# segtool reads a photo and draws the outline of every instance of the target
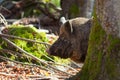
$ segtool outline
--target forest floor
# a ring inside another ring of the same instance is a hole
[[[16,63],[11,62],[7,61],[9,62],[3,62],[5,61],[1,62],[0,63],[0,80],[65,80],[63,79],[67,78],[71,76],[64,73],[58,71],[54,72],[50,72],[50,70],[46,71],[48,70],[41,69],[41,68],[36,66],[24,65]],[[75,74],[77,73],[72,70],[66,69],[66,72],[70,72],[68,73],[76,75]],[[80,68],[74,68],[78,71],[80,71]]]
[[[8,58],[4,59],[2,59],[6,61],[0,61],[0,80],[64,80],[64,79],[74,75],[81,70],[81,68],[83,64],[80,64],[80,65],[73,62],[70,63],[72,63],[71,65],[67,65],[65,66],[61,64],[56,65],[56,64],[49,63],[48,65],[35,65],[25,64],[21,62],[22,63],[18,63],[8,60],[6,60]],[[59,27],[55,25],[55,26],[50,27],[52,26],[50,26],[45,28],[45,27],[43,28],[50,30],[48,31],[52,30],[51,31],[58,34]],[[28,20],[30,19],[27,19],[27,22],[26,19],[24,20],[23,21],[24,24],[24,21],[28,23],[30,22],[28,21],[32,22],[29,20],[34,20],[32,19]],[[20,22],[22,22],[21,20]],[[52,43],[51,41],[50,43]]]

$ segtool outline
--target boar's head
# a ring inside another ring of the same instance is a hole
[[[62,58],[71,58],[73,61],[78,62],[84,62],[87,52],[88,45],[88,41],[91,25],[91,21],[90,19],[82,18],[74,18],[76,19],[72,19],[67,21],[63,24],[61,25],[59,38],[57,39],[53,45],[49,48],[48,53],[51,55],[58,56]]]

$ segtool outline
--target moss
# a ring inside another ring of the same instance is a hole
[[[117,48],[115,49],[120,50],[120,46],[119,48],[120,44],[120,39],[116,37],[114,37],[110,35],[109,34],[108,39],[110,42],[109,41],[110,45],[109,43],[109,48],[108,48],[110,52],[113,48]]]
[[[110,56],[108,56],[106,57],[106,61],[105,65],[106,71],[110,80],[117,80],[114,78],[118,75],[116,75],[117,73],[115,67],[116,69],[115,65],[116,61],[115,63],[115,59],[111,59]]]
[[[118,80],[119,76],[120,76],[119,69],[117,66],[118,62],[119,60],[120,62],[120,58],[118,57],[117,57],[120,51],[120,39],[119,39],[115,37],[110,35],[106,35],[106,34],[99,22],[96,16],[96,14],[94,14],[94,20],[93,27],[92,27],[89,39],[88,53],[86,57],[85,63],[81,72],[80,73],[80,80]]]
[[[34,27],[27,26],[29,27],[22,25],[10,25],[7,29],[6,33],[10,35],[13,35],[18,36],[24,38],[31,39],[41,42],[48,42],[48,40],[45,33],[44,32],[40,32]],[[23,49],[28,52],[34,55],[35,56],[39,57],[37,58],[45,59],[41,57],[44,56],[42,54],[48,55],[47,54],[45,51],[46,47],[44,45],[40,44],[38,44],[34,43],[21,40],[17,39],[10,39],[11,41],[15,43],[15,44]],[[4,43],[2,45],[1,43],[1,48],[4,49],[8,49],[13,51],[17,51],[19,50],[15,48],[9,44],[8,44],[2,40],[0,41]],[[10,57],[9,54],[8,57]],[[18,59],[18,57],[15,58]]]
[[[120,58],[118,57],[120,50],[120,39],[116,37],[114,37],[110,35],[109,34],[107,40],[108,38],[107,42],[108,41],[107,51],[106,58],[106,64],[105,62],[106,66],[105,64],[107,71],[108,75],[110,79],[110,80],[114,80],[112,79],[116,80],[116,78],[120,76],[119,70],[117,70],[117,66],[119,61],[120,63]]]
[[[85,64],[81,72],[81,75],[80,80],[94,80],[96,77],[96,75],[97,77],[99,72],[100,74],[100,70],[102,59],[103,53],[102,55],[102,50],[99,50],[104,47],[100,46],[102,47],[99,47],[102,43],[104,40],[105,35],[106,35],[104,30],[103,30],[96,17],[96,14],[94,20],[95,23],[93,23],[93,27],[92,27],[89,40],[88,53],[87,57],[86,58]]]
[[[13,42],[18,46],[29,53],[37,57],[38,58],[48,61],[53,61],[61,63],[68,64],[70,63],[70,60],[66,59],[61,59],[57,57],[49,56],[46,52],[46,47],[48,47],[42,44],[34,43],[22,40],[16,39],[11,39],[11,38],[9,39]],[[22,37],[20,38],[25,38],[35,40],[39,42],[44,42],[48,43],[48,39],[46,35],[46,33],[42,32],[41,32],[34,27],[27,26],[21,25],[11,25],[5,29],[6,30],[2,32],[6,32],[6,34],[17,36]],[[7,44],[4,40],[3,41],[1,37],[0,39],[0,55],[10,58],[14,60],[20,61],[23,62],[30,62],[34,63],[33,62],[37,64],[38,62],[35,61],[28,57],[26,59],[26,57],[23,53],[18,51],[19,50],[15,48],[9,44]],[[16,55],[15,57],[8,53],[13,53],[8,51],[5,52],[5,50],[3,53],[2,49],[7,49],[13,51],[14,51],[14,54],[17,50],[17,52],[22,53],[20,54],[24,57],[19,57],[19,55]]]

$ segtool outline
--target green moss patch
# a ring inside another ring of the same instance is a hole
[[[65,59],[67,60],[62,60],[59,58],[53,56],[49,56],[46,52],[46,46],[42,44],[35,43],[29,42],[23,40],[15,39],[9,39],[16,44],[18,46],[29,53],[39,58],[44,60],[51,61],[51,59],[57,62],[65,63],[69,63],[69,60]],[[34,27],[19,25],[10,25],[9,27],[5,29],[6,33],[7,34],[17,36],[23,38],[34,40],[41,42],[45,42],[48,43],[48,39],[46,35],[46,33],[42,32],[41,32]],[[28,58],[24,57],[19,57],[18,55],[16,58],[14,54],[13,56],[6,54],[9,52],[0,52],[3,56],[6,56],[14,60],[16,60],[24,62],[32,62],[36,63],[35,60],[31,60],[33,59],[26,57]],[[3,49],[7,49],[12,51],[21,53],[22,56],[23,54],[23,56],[25,55],[15,48],[11,46],[13,45],[8,44],[4,41],[1,39],[0,38],[1,46],[0,48]]]

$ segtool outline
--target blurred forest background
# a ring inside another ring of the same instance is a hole
[[[4,67],[9,64],[12,65],[14,64],[9,62],[10,61],[14,62],[18,64],[28,64],[34,66],[36,65],[43,69],[44,68],[48,70],[44,72],[44,76],[49,73],[50,75],[54,73],[48,68],[52,68],[52,71],[57,70],[59,75],[63,76],[64,75],[60,73],[64,73],[65,75],[66,76],[62,78],[70,77],[69,76],[74,74],[79,71],[81,67],[83,64],[78,65],[74,62],[72,62],[68,59],[61,59],[57,57],[51,56],[50,56],[46,53],[46,49],[58,38],[60,25],[61,25],[60,20],[61,17],[65,17],[66,19],[70,19],[78,17],[82,17],[91,18],[92,13],[92,9],[94,1],[94,0],[88,1],[90,0],[0,0],[0,34],[0,58],[0,62],[7,61],[7,63],[4,63]],[[15,69],[15,70],[22,73],[20,70],[22,69],[20,68]],[[7,68],[10,74],[12,72]],[[70,67],[74,65],[74,68]],[[3,72],[7,72],[3,70],[2,68]],[[7,76],[8,77],[6,73],[5,76]],[[29,73],[31,73],[30,70]],[[21,66],[16,66],[19,67]],[[25,72],[27,75],[26,71]]]
[[[47,29],[52,29],[49,31],[51,31],[57,34],[59,31],[60,24],[59,23],[59,18],[60,20],[61,16],[63,16],[67,19],[69,19],[77,17],[84,17],[91,18],[92,9],[94,2],[94,0],[89,0],[91,1],[87,0],[33,0],[35,1],[31,0],[25,0],[27,1],[21,0],[1,0],[0,3],[1,6],[0,11],[4,16],[7,19],[22,19],[20,22],[21,23],[25,24],[29,24],[33,22],[37,28],[45,26],[43,27]],[[30,18],[28,19],[23,19],[21,18]],[[47,26],[51,26],[50,28]],[[30,19],[31,18],[33,19]]]

